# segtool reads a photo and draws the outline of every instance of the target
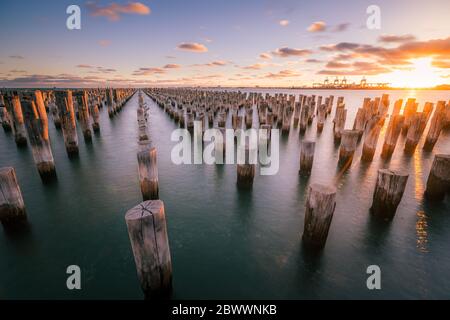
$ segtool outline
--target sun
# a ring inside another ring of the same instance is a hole
[[[412,66],[406,70],[397,70],[391,73],[386,75],[392,87],[413,88],[426,88],[433,87],[441,83],[443,79],[438,75],[435,68],[431,64],[433,58],[422,58],[411,60]]]

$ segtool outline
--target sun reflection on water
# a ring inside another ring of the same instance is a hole
[[[418,211],[416,215],[418,219],[416,223],[416,234],[417,238],[416,245],[418,250],[423,253],[427,253],[428,252],[427,243],[428,245],[427,221],[428,217],[426,215],[424,211]]]

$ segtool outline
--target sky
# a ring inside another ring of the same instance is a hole
[[[244,0],[236,1],[198,0],[86,1],[44,0],[36,1],[0,0],[0,87],[73,87],[140,86],[308,86],[325,80],[346,79],[348,83],[359,83],[364,76],[371,83],[385,82],[395,86],[425,87],[450,83],[450,0],[357,0],[349,1],[307,0]],[[70,30],[65,26],[69,15],[65,12],[69,5],[78,5],[81,10],[81,30]],[[366,10],[371,4],[380,8],[380,29],[369,29],[366,23],[370,15]]]

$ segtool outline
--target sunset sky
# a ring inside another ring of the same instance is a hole
[[[348,82],[359,82],[364,75],[369,82],[388,82],[395,86],[429,87],[450,82],[450,0],[299,1],[265,0],[218,1],[210,0],[158,0],[134,2],[124,1],[54,1],[46,0],[36,1],[2,0],[0,4],[0,87],[35,87],[158,86],[176,85],[193,86],[301,86],[345,76]],[[81,7],[81,30],[67,30],[66,25],[66,7],[75,3]],[[381,8],[381,29],[372,31],[366,27],[367,7],[374,4]]]

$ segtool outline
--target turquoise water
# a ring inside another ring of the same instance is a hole
[[[173,266],[174,298],[188,299],[227,298],[307,299],[344,298],[448,298],[450,290],[450,199],[432,205],[423,201],[423,192],[434,153],[450,153],[450,132],[443,132],[432,153],[423,152],[421,142],[412,157],[403,154],[404,139],[402,135],[391,160],[387,162],[379,159],[384,130],[373,162],[366,164],[359,161],[362,143],[358,147],[353,165],[337,181],[337,205],[326,246],[320,255],[310,255],[303,250],[300,239],[303,231],[305,190],[310,182],[330,183],[336,179],[338,148],[333,144],[331,120],[328,116],[322,135],[317,135],[315,121],[303,138],[316,140],[316,152],[312,176],[308,179],[298,177],[300,139],[297,127],[280,138],[280,171],[274,176],[256,176],[252,190],[237,190],[235,165],[218,166],[200,165],[174,165],[170,160],[170,152],[175,143],[170,141],[170,135],[177,125],[146,96],[150,110],[150,133],[158,152],[160,198],[165,204]],[[93,136],[92,144],[86,144],[79,130],[80,158],[71,160],[67,157],[61,133],[50,123],[50,134],[59,182],[52,185],[43,185],[34,165],[30,148],[18,149],[11,135],[0,130],[0,167],[15,166],[31,226],[30,232],[20,237],[13,237],[0,228],[0,299],[44,299],[142,299],[142,295],[137,278],[124,218],[125,212],[141,201],[137,170],[137,94],[115,118],[109,120],[106,109],[101,110],[101,133]],[[380,224],[369,215],[377,168],[403,169],[411,174],[394,221]],[[348,111],[346,128],[352,126],[355,114],[364,97],[382,96],[380,91],[325,91],[275,90],[279,92],[327,95],[344,96]],[[391,103],[398,98],[416,97],[422,107],[425,101],[449,100],[449,91],[390,91]],[[373,264],[380,265],[382,274],[382,291],[369,291],[366,287],[366,267]],[[80,266],[82,273],[82,291],[69,291],[66,287],[66,267],[74,264]]]

